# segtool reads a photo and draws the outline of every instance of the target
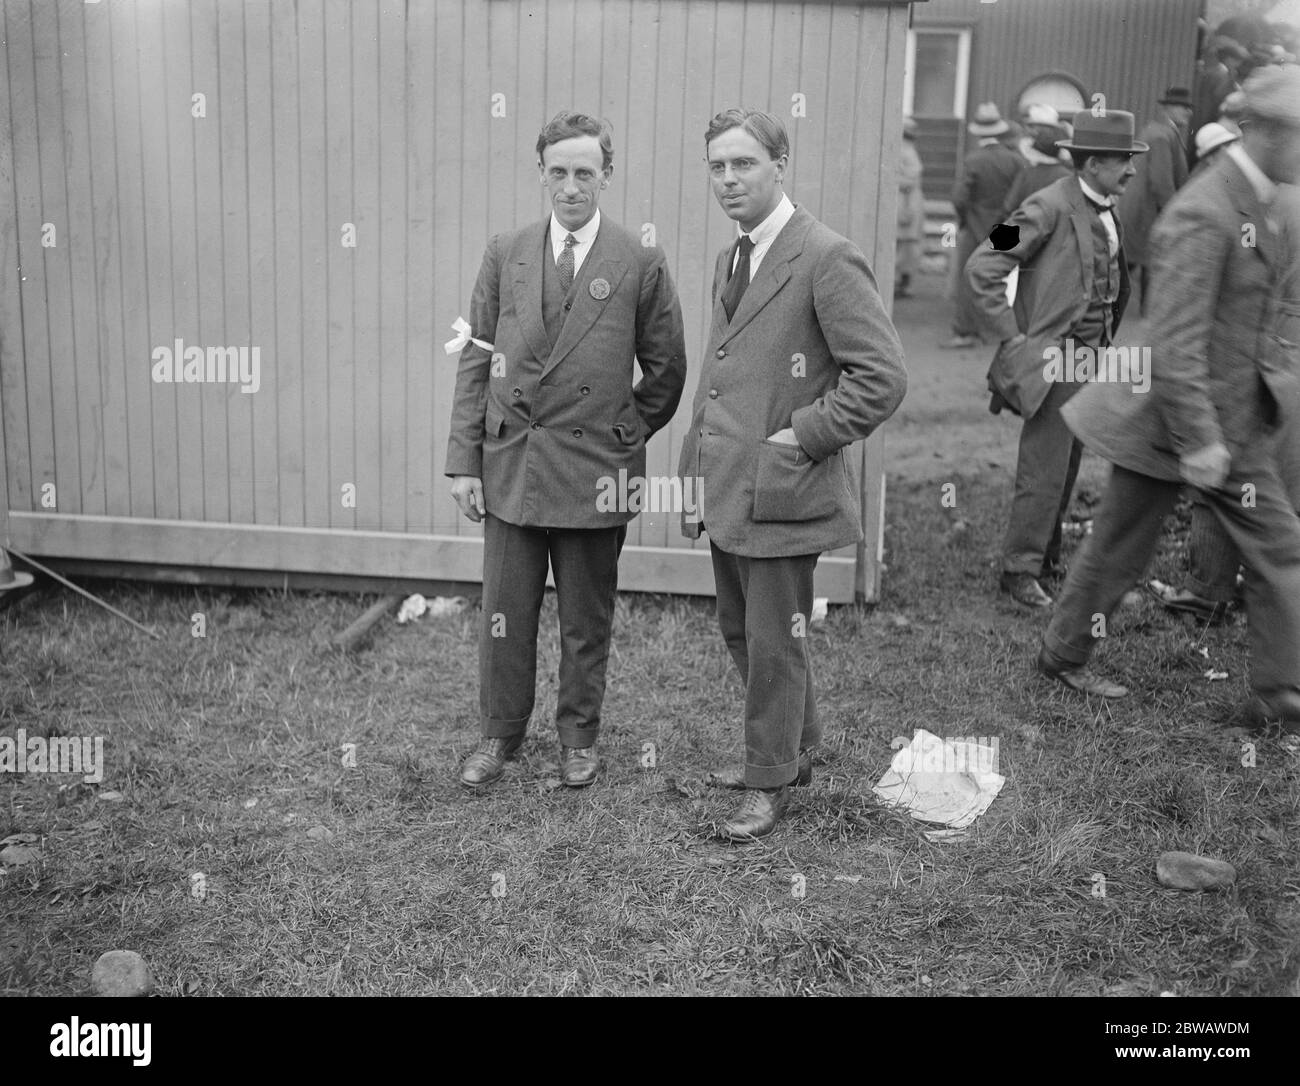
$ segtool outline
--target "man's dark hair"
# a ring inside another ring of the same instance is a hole
[[[760,143],[767,151],[771,159],[775,160],[789,153],[789,141],[784,125],[778,117],[766,111],[751,109],[731,108],[718,113],[710,122],[705,135],[707,152],[708,144],[723,133],[734,128],[740,127]]]
[[[1086,151],[1074,149],[1068,150],[1076,172],[1081,172],[1088,158],[1111,159],[1117,159],[1122,158],[1127,159],[1131,157],[1127,152],[1114,152]]]
[[[536,151],[540,163],[546,147],[567,139],[589,136],[598,138],[602,153],[602,168],[608,169],[613,163],[612,129],[607,121],[572,111],[561,111],[542,128],[536,144]]]

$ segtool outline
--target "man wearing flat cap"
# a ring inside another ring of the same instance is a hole
[[[1133,138],[1134,118],[1128,111],[1076,112],[1073,139],[1058,141],[1071,155],[1075,172],[1030,195],[991,239],[977,249],[966,267],[980,317],[1000,343],[988,375],[995,413],[1005,405],[1023,417],[1013,501],[1003,548],[1000,589],[1026,608],[1050,608],[1052,600],[1042,583],[1060,577],[1061,521],[1073,491],[1081,451],[1059,414],[1087,376],[1058,364],[1066,357],[1082,357],[1112,343],[1127,301],[1129,284],[1115,199],[1135,172],[1131,159],[1147,147]],[[1005,280],[1014,268],[1020,269],[1014,307],[1007,303]]]
[[[1156,218],[1186,180],[1189,172],[1188,129],[1193,107],[1190,90],[1183,87],[1170,87],[1159,101],[1163,116],[1147,124],[1139,134],[1139,140],[1149,145],[1149,152],[1135,163],[1137,174],[1125,190],[1119,202],[1125,237],[1125,249],[1131,275],[1136,282],[1140,314],[1146,315],[1149,262],[1148,238]]]
[[[1066,420],[1081,441],[1115,465],[1092,531],[1068,576],[1038,657],[1039,670],[1079,690],[1110,697],[1127,695],[1126,688],[1096,676],[1086,665],[1112,611],[1145,570],[1183,482],[1196,488],[1240,554],[1247,571],[1245,587],[1252,661],[1253,696],[1239,719],[1250,725],[1276,724],[1300,733],[1300,523],[1278,470],[1274,437],[1296,394],[1294,347],[1276,334],[1287,308],[1282,296],[1290,260],[1274,198],[1279,184],[1300,181],[1300,68],[1268,66],[1251,75],[1243,88],[1242,138],[1226,147],[1216,163],[1179,191],[1156,224],[1151,244],[1154,258],[1150,340],[1153,357],[1150,393],[1136,396],[1121,384],[1094,384],[1065,408]]]

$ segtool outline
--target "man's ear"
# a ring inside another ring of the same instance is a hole
[[[784,173],[785,169],[788,164],[788,154],[783,154],[776,161],[776,179],[779,183],[783,181]]]
[[[606,187],[612,178],[614,170],[612,162],[609,166],[605,167],[602,173],[602,187]]]

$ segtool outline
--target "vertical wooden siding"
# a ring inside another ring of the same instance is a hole
[[[440,348],[467,302],[487,238],[546,213],[531,151],[540,125],[562,107],[604,114],[615,127],[615,177],[601,210],[634,231],[650,223],[668,256],[682,300],[692,364],[704,347],[713,257],[733,230],[712,199],[703,167],[703,129],[714,111],[736,103],[768,107],[785,117],[792,137],[791,197],[864,248],[889,298],[893,249],[892,161],[897,147],[905,5],[718,0],[447,0],[105,0],[3,0],[5,78],[0,81],[0,200],[15,207],[0,223],[0,415],[5,509],[24,514],[231,525],[468,537],[480,531],[456,514],[442,470],[456,365]],[[151,350],[179,339],[187,346],[260,346],[262,389],[152,382]],[[631,526],[631,546],[689,550],[671,515],[645,513]],[[693,392],[695,366],[677,420],[650,443],[648,472],[671,475]],[[879,440],[866,449],[868,515],[878,515]],[[875,589],[875,540],[867,540],[866,591]],[[295,552],[298,570],[340,565]],[[57,510],[41,507],[44,483],[57,484]],[[71,547],[48,523],[49,554]],[[206,96],[206,118],[190,115],[195,93]],[[229,559],[240,534],[224,532],[221,553]],[[43,223],[54,224],[57,245],[41,246]],[[356,248],[340,244],[347,223],[356,227]],[[343,485],[356,486],[355,509],[341,502]],[[89,557],[132,558],[108,546]],[[799,94],[807,116],[792,115]]]

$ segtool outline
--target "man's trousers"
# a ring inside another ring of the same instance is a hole
[[[799,750],[817,746],[822,734],[816,711],[812,668],[807,643],[813,604],[813,576],[818,554],[773,558],[751,558],[732,554],[710,544],[717,592],[717,614],[722,635],[745,684],[745,785],[750,788],[774,788],[791,783],[797,775]]]
[[[1061,522],[1068,509],[1079,467],[1082,449],[1060,414],[1060,410],[1079,389],[1079,384],[1059,382],[1051,386],[1044,401],[1033,417],[1024,420],[1020,437],[1014,494],[1003,548],[1002,571],[1008,573],[1028,573],[1037,578],[1048,567],[1060,564]]]
[[[561,651],[556,719],[560,741],[565,746],[583,748],[594,744],[599,728],[617,584],[618,559],[626,534],[626,525],[599,529],[528,528],[508,523],[488,514],[484,524],[483,624],[480,636],[480,705],[482,734],[487,737],[511,737],[524,734],[534,706],[538,623],[549,563],[555,581],[559,616]]]
[[[1270,457],[1256,466],[1233,466],[1223,488],[1200,493],[1247,566],[1246,595],[1252,663],[1251,685],[1268,706],[1300,704],[1300,519],[1292,506]],[[1097,617],[1109,619],[1122,598],[1143,575],[1155,551],[1165,517],[1174,507],[1181,483],[1159,480],[1115,466],[1090,535],[1070,570],[1043,641],[1047,650],[1073,666],[1086,663],[1105,627]],[[1244,484],[1253,486],[1254,507],[1243,503]]]

